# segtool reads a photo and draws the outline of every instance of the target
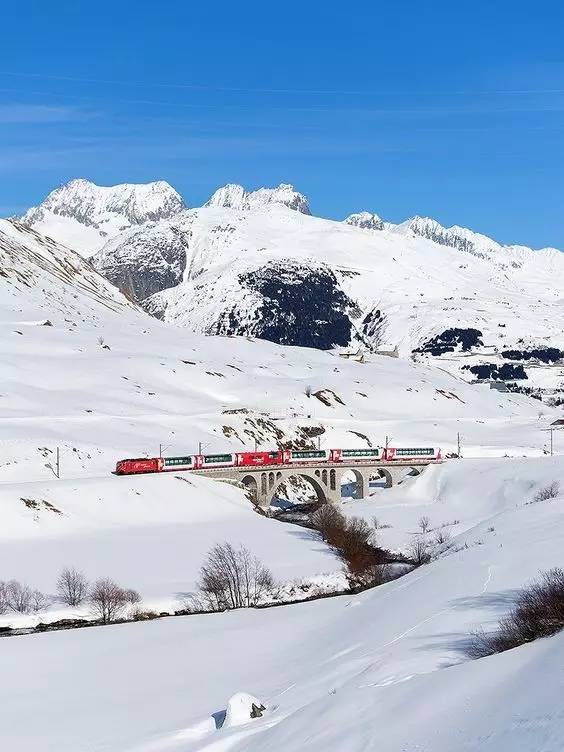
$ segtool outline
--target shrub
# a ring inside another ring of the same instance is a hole
[[[428,532],[430,525],[430,520],[428,516],[422,516],[419,520],[418,524],[422,533],[422,534],[426,534]]]
[[[325,541],[334,548],[346,567],[346,574],[351,587],[370,587],[370,583],[379,584],[380,572],[377,568],[383,565],[387,560],[386,552],[375,545],[373,528],[363,519],[355,517],[347,518],[332,504],[326,503],[319,508],[310,518],[313,525],[318,530]]]
[[[201,568],[197,594],[191,600],[192,610],[220,611],[224,610],[257,605],[263,597],[274,589],[274,579],[269,569],[265,566],[242,545],[237,550],[228,542],[216,545],[208,552],[205,562]]]
[[[125,589],[120,586],[109,578],[103,578],[96,581],[92,586],[88,595],[88,599],[92,612],[96,616],[105,624],[114,621],[122,616],[128,604],[138,602],[140,599],[136,591]],[[133,600],[135,594],[137,600]]]
[[[159,618],[159,614],[153,610],[144,610],[140,607],[136,607],[131,613],[130,618],[134,621],[138,621],[151,620]]]
[[[318,530],[323,540],[330,543],[338,538],[346,525],[346,519],[334,504],[328,502],[323,504],[311,515],[310,520],[315,529]]]
[[[542,574],[538,580],[522,590],[510,612],[500,621],[496,630],[490,633],[479,630],[472,635],[465,651],[470,658],[479,658],[508,650],[539,638],[550,636],[564,629],[564,569],[554,568]]]
[[[356,572],[349,564],[347,578],[349,585],[351,589],[365,589],[375,587],[383,584],[399,576],[394,574],[388,563],[380,564],[371,563]]]
[[[430,544],[426,537],[416,535],[413,539],[408,549],[408,555],[414,565],[419,566],[429,563],[432,557],[432,552]]]
[[[538,490],[533,499],[534,502],[540,502],[552,499],[558,497],[560,490],[560,486],[558,482],[553,482],[545,487]]]
[[[79,605],[85,598],[88,592],[88,583],[83,573],[73,568],[64,568],[59,577],[56,584],[57,590],[62,601],[68,605],[73,606]]]
[[[449,550],[452,546],[452,533],[447,529],[440,529],[435,532],[433,537],[433,541],[435,548],[434,554],[436,555],[443,553]]]

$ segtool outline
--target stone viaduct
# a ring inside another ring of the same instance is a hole
[[[378,477],[386,479],[386,487],[390,487],[408,474],[415,475],[420,474],[427,465],[437,463],[432,461],[416,461],[414,462],[386,462],[366,464],[344,463],[336,465],[305,464],[285,465],[265,467],[234,467],[200,470],[194,472],[219,480],[231,481],[241,485],[249,491],[255,503],[262,508],[268,508],[275,497],[281,484],[293,478],[300,478],[308,482],[314,489],[320,502],[341,503],[341,482],[345,473],[353,474],[356,485],[356,498],[364,498],[367,494],[370,480]]]

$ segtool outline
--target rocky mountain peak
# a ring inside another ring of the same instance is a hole
[[[47,212],[63,216],[72,217],[86,225],[95,225],[106,220],[109,214],[119,215],[130,224],[142,224],[147,221],[154,221],[171,216],[185,208],[184,200],[166,181],[158,181],[145,184],[120,184],[113,186],[99,186],[92,182],[82,178],[74,179],[51,192],[39,206],[31,208],[21,219],[26,224],[32,224]]]
[[[282,204],[293,210],[309,215],[311,214],[307,197],[295,190],[294,185],[282,183],[274,188],[263,188],[253,191],[248,191],[242,186],[238,184],[228,184],[218,189],[211,197],[205,205],[207,207],[221,207],[242,210],[250,210],[259,209],[272,204]]]
[[[88,180],[81,178],[72,180],[52,191],[41,204],[28,210],[21,219],[22,223],[65,244],[75,248],[84,255],[89,255],[101,248],[105,241],[129,227],[168,218],[178,213],[186,207],[180,195],[166,181],[158,181],[145,184],[122,184],[111,186],[99,186]]]
[[[377,230],[384,230],[384,222],[377,214],[366,211],[362,211],[360,212],[351,214],[342,221],[345,223],[362,229]]]

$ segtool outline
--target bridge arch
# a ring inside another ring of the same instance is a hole
[[[242,477],[241,480],[242,483],[250,494],[253,503],[257,504],[259,499],[257,478],[253,475],[249,474]]]
[[[304,470],[298,470],[296,469],[283,474],[281,478],[277,478],[274,486],[269,493],[268,503],[271,504],[276,495],[279,488],[282,484],[293,479],[301,479],[307,482],[314,490],[320,503],[327,501],[326,493],[318,479],[313,471],[310,473]]]
[[[363,499],[367,493],[368,489],[368,481],[365,477],[365,474],[358,469],[351,467],[346,467],[341,474],[337,490],[338,494],[342,496],[342,487],[346,482],[349,486],[353,485],[353,493],[352,498],[359,499]],[[347,480],[352,477],[352,481]]]

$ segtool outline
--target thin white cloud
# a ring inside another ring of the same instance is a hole
[[[39,124],[58,123],[72,121],[82,118],[82,113],[74,107],[58,106],[37,105],[13,103],[13,104],[0,104],[0,125],[27,124]]]

